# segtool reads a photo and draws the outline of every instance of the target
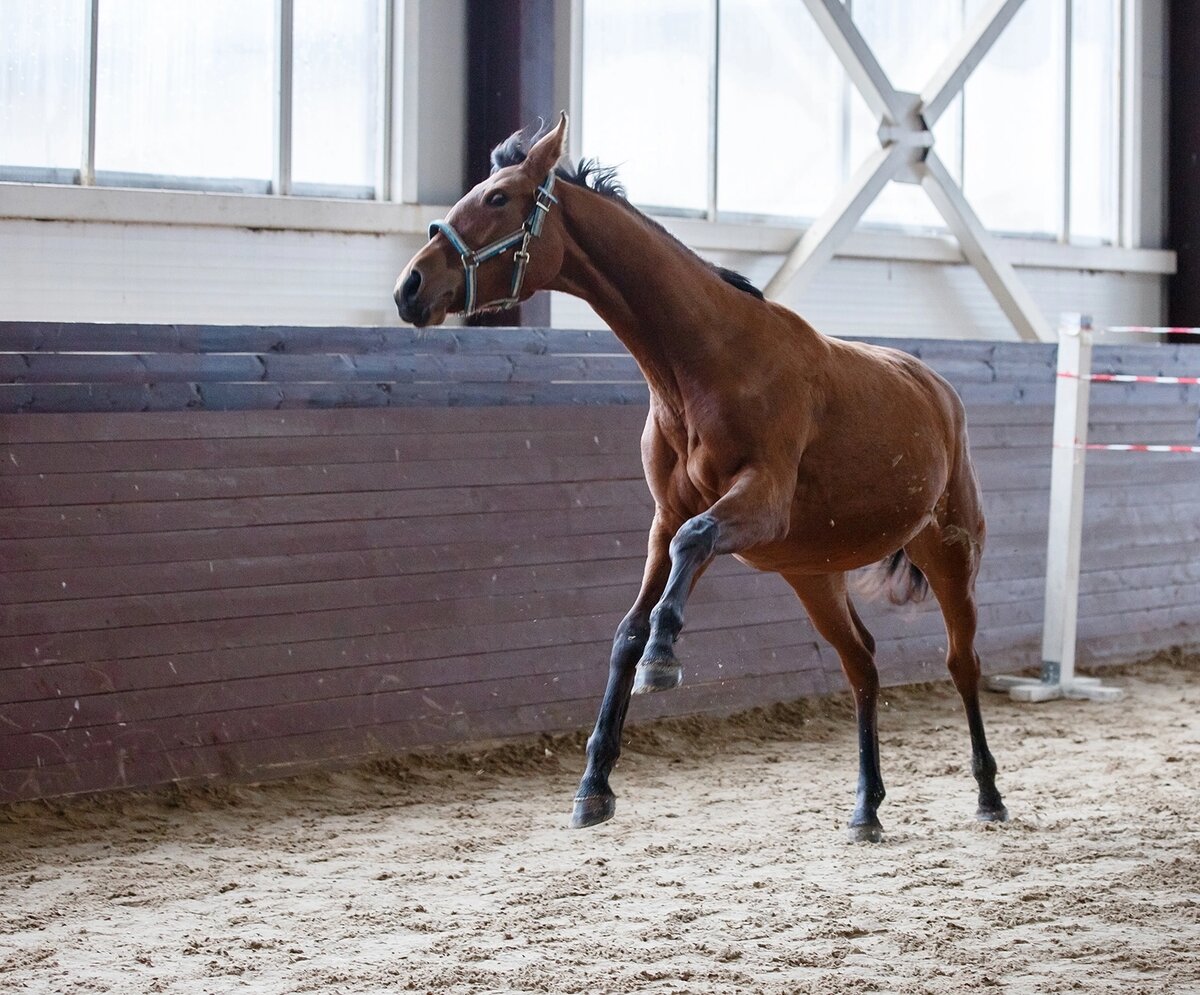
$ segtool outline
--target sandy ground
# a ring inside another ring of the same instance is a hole
[[[964,724],[949,686],[890,692],[881,718],[888,799],[881,814],[889,837],[878,846],[842,842],[853,789],[854,748],[848,702],[836,698],[718,722],[675,722],[637,730],[613,783],[619,795],[617,821],[585,832],[564,828],[581,762],[579,736],[439,760],[408,760],[264,787],[20,808],[0,814],[0,991],[46,993],[686,992],[693,993],[993,992],[1200,993],[1200,662],[1194,658],[1131,667],[1115,680],[1129,689],[1121,704],[1057,703],[1025,707],[989,694],[986,709],[1012,823],[976,826]]]

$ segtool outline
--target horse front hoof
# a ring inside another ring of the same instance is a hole
[[[615,796],[611,794],[575,798],[573,811],[570,823],[570,828],[577,829],[590,827],[611,820],[615,812]]]
[[[883,830],[881,824],[877,822],[849,826],[847,830],[847,841],[853,843],[880,843],[883,839]]]
[[[656,659],[641,662],[637,665],[632,693],[641,694],[671,690],[681,685],[683,677],[682,666],[675,659]]]
[[[1001,823],[1009,821],[1009,816],[1006,807],[1002,804],[998,806],[990,807],[979,806],[976,815],[976,820],[980,822],[991,823]]]

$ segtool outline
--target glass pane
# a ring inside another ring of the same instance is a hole
[[[1115,0],[1073,0],[1072,23],[1071,177],[1070,225],[1072,238],[1115,242],[1117,227],[1117,172],[1119,109],[1119,22]]]
[[[1062,187],[1062,137],[1064,129],[1063,44],[1064,0],[1027,0],[965,86],[964,191],[985,226],[994,230],[1024,233],[1057,234],[1061,223]],[[969,13],[974,15],[984,0],[968,0]]]
[[[96,170],[196,177],[269,179],[273,166],[274,6],[270,0],[100,0]]]
[[[722,0],[720,11],[718,206],[722,211],[815,218],[827,207],[842,179],[841,125],[844,72],[804,5],[793,0]]]
[[[709,70],[714,12],[710,0],[587,0],[584,6],[583,43],[582,147],[585,154],[620,167],[620,175],[632,201],[646,205],[704,210],[707,202],[709,91]]]
[[[294,0],[293,152],[292,173],[295,182],[374,187],[377,143],[379,11],[378,0]]]
[[[81,163],[86,83],[83,70],[85,43],[84,0],[0,0],[0,165],[79,169]]]
[[[895,88],[918,93],[962,35],[962,0],[923,0],[919,3],[899,3],[894,0],[853,0],[853,18]],[[945,226],[943,220],[919,186],[891,182],[866,212],[864,222],[929,228]],[[850,164],[852,170],[880,145],[877,137],[878,121],[874,119],[856,88],[851,87]],[[957,101],[948,108],[935,127],[936,151],[953,175],[958,175],[961,137],[959,105]]]

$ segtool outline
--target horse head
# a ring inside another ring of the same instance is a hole
[[[472,313],[512,306],[547,286],[560,272],[564,249],[561,225],[549,222],[554,203],[554,169],[564,153],[568,122],[563,113],[555,127],[536,140],[520,163],[503,166],[494,152],[492,173],[455,204],[445,219],[431,223],[429,242],[415,254],[397,279],[394,296],[401,319],[420,327],[442,323],[448,313]],[[521,145],[520,131],[499,148]]]

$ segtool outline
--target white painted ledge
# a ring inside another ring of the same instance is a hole
[[[0,182],[0,219],[162,225],[375,234],[425,234],[429,221],[448,210],[444,207],[373,201],[77,186]]]
[[[310,198],[0,182],[0,219],[333,232],[369,234],[425,234],[429,221],[446,213],[446,206]],[[1176,254],[1170,250],[1064,245],[1047,240],[1004,238],[1000,242],[1013,266],[1084,271],[1172,274],[1176,271]],[[774,222],[726,222],[663,216],[656,219],[686,244],[698,250],[782,255],[790,249],[805,228]],[[898,232],[858,231],[841,246],[837,255],[845,258],[884,259],[965,265],[965,257],[949,235],[917,235]]]
[[[1064,245],[1050,240],[1002,237],[997,240],[1011,264],[1018,267],[1160,274],[1167,275],[1176,273],[1176,256],[1173,251],[1160,249],[1132,249],[1109,246]],[[675,217],[659,217],[660,223],[689,246],[701,251],[707,250],[781,255],[788,252],[805,229],[800,226],[787,226],[782,224],[717,222]],[[835,255],[846,258],[876,259],[957,264],[967,263],[952,235],[928,235],[860,230],[851,235],[839,248]]]

